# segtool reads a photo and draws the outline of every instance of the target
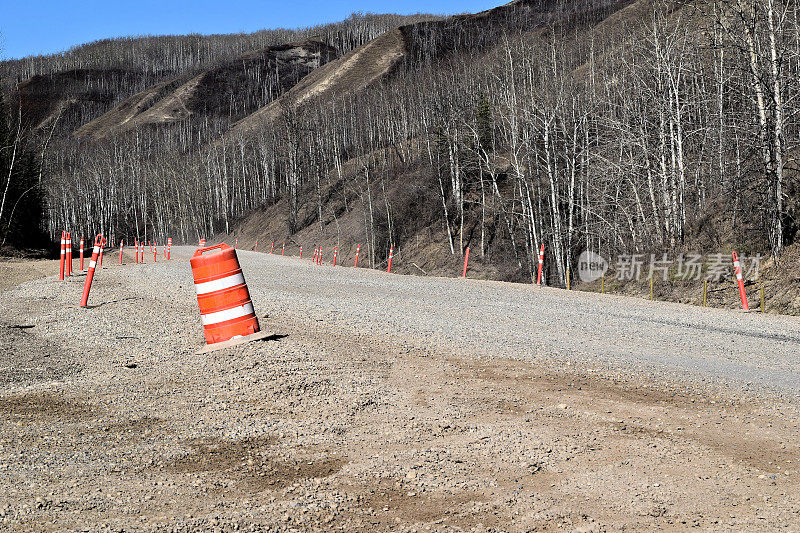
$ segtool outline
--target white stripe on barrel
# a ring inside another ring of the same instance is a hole
[[[248,301],[248,303],[232,308],[224,310],[203,315],[201,313],[201,321],[204,326],[211,325],[251,315],[254,315],[254,309],[252,303]]]
[[[244,275],[240,272],[220,279],[195,284],[196,293],[200,295],[218,291],[245,284]]]

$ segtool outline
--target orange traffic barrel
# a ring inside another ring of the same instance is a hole
[[[246,336],[259,332],[260,328],[251,300],[248,288],[238,261],[236,251],[224,243],[208,247],[198,249],[190,260],[206,342],[212,344],[227,341],[235,337]]]

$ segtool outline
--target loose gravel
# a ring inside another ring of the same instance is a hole
[[[113,253],[98,274],[87,309],[78,308],[83,275],[61,283],[52,275],[0,293],[0,384],[0,526],[18,530],[435,530],[603,530],[698,527],[735,530],[796,529],[800,524],[800,452],[798,430],[800,320],[496,282],[400,276],[364,269],[320,267],[296,258],[242,251],[238,252],[263,330],[274,333],[269,339],[201,355],[202,333],[188,260],[193,248],[175,247],[172,261],[118,267]]]

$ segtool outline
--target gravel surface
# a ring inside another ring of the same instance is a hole
[[[113,253],[97,276],[88,309],[77,308],[84,276],[60,282],[52,275],[0,292],[0,423],[0,526],[18,530],[474,530],[517,531],[561,529],[580,531],[689,527],[761,531],[800,528],[800,448],[798,444],[798,318],[727,311],[495,282],[399,276],[363,269],[319,267],[295,258],[240,251],[240,258],[263,330],[274,334],[269,339],[198,356],[203,341],[188,259],[194,249],[177,246],[170,261],[118,267]]]

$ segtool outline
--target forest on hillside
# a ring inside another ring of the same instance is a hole
[[[262,46],[316,36],[342,56],[399,26],[407,47],[402,63],[378,82],[357,90],[283,109],[278,119],[254,130],[234,127],[239,117],[214,115],[149,127],[95,141],[74,138],[56,119],[3,142],[3,183],[8,191],[8,146],[26,144],[43,170],[42,193],[48,215],[45,228],[53,236],[65,227],[95,229],[131,237],[193,241],[199,236],[232,231],[241,217],[283,201],[288,234],[314,224],[333,226],[342,213],[356,211],[364,222],[357,235],[335,237],[364,240],[370,265],[380,263],[391,245],[400,246],[424,227],[440,228],[450,253],[459,256],[468,245],[479,257],[505,256],[519,277],[533,277],[539,244],[545,242],[553,257],[553,277],[562,280],[582,249],[606,253],[663,251],[692,246],[705,250],[734,245],[777,255],[796,238],[798,226],[797,159],[800,83],[800,14],[796,3],[779,0],[637,1],[583,0],[579,2],[520,1],[486,14],[448,18],[355,16],[340,25],[298,32],[263,32],[252,35],[119,40],[97,43],[59,56],[4,62],[0,71],[9,86],[9,123],[15,123],[13,80],[71,69],[141,69],[147,84]],[[108,110],[141,87],[130,82],[101,107]],[[9,233],[9,208],[0,206],[2,231]]]

